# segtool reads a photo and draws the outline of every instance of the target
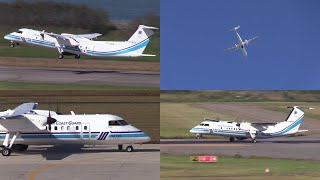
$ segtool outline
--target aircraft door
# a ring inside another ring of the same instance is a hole
[[[81,126],[81,139],[84,140],[90,140],[91,138],[90,124],[88,123],[82,123]]]
[[[94,50],[94,45],[83,45],[83,52],[85,52],[87,54],[92,55],[92,51]]]

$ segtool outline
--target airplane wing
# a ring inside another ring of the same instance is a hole
[[[223,51],[237,50],[239,48],[237,46],[233,46],[233,47],[228,48]]]
[[[251,125],[274,125],[278,123],[274,123],[270,122],[272,123],[251,123]]]
[[[260,36],[256,36],[252,38],[248,40],[247,39],[247,43],[249,43],[253,41],[259,37]]]
[[[72,35],[72,37],[79,38],[84,38],[91,39],[98,38],[96,37],[103,35],[99,33],[94,33],[92,34],[84,34]]]
[[[37,103],[24,103],[20,105],[13,110],[9,112],[13,112],[5,115],[0,116],[1,119],[5,119],[12,118],[25,114],[36,108],[36,106],[39,104]]]
[[[70,38],[68,36],[56,34],[54,33],[48,33],[44,32],[44,34],[45,34],[52,37],[66,40],[66,39]]]

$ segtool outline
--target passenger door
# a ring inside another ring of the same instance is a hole
[[[90,140],[91,138],[90,124],[88,123],[82,123],[81,126],[81,139],[84,140]]]

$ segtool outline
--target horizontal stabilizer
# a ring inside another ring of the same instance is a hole
[[[297,133],[306,132],[308,132],[308,130],[298,130]]]
[[[236,26],[238,27],[235,27],[231,29],[230,30],[230,31],[234,31],[240,28],[240,26]]]
[[[147,54],[141,54],[141,56],[153,57],[157,55]]]
[[[152,29],[160,29],[156,27],[147,26],[143,25],[139,25],[139,28]]]

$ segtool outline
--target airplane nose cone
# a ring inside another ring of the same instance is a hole
[[[151,140],[150,136],[145,133],[144,134],[144,138],[145,142],[147,142],[151,141]]]
[[[5,37],[3,38],[8,40],[9,39],[8,34],[4,36]]]

